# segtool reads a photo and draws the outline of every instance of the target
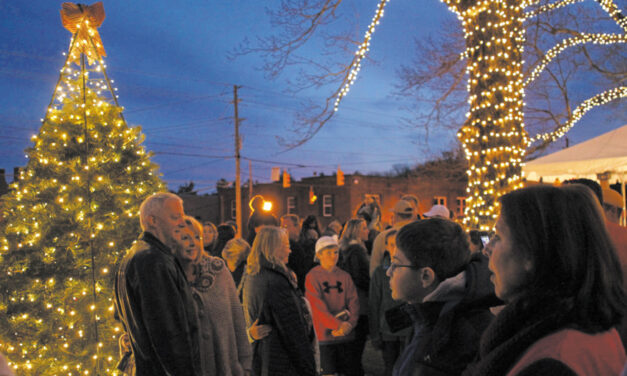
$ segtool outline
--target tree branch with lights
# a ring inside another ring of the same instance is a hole
[[[625,96],[622,83],[627,72],[624,62],[624,48],[597,49],[609,46],[624,46],[627,23],[624,16],[612,0],[565,0],[552,2],[548,0],[441,0],[455,14],[462,27],[459,34],[446,28],[437,34],[442,43],[417,43],[417,57],[412,65],[403,66],[399,73],[402,83],[398,85],[401,94],[416,97],[416,126],[427,129],[432,125],[455,126],[468,162],[468,204],[465,221],[469,227],[490,230],[498,213],[498,197],[524,184],[520,166],[528,155],[542,150],[557,138],[551,137],[530,148],[530,143],[539,138],[529,138],[528,134],[562,134],[593,107],[609,103]],[[370,37],[388,1],[381,1],[365,40],[357,49],[356,55],[346,67],[353,73],[338,78],[339,91],[334,89],[317,116],[300,116],[301,138],[291,145],[300,145],[313,137],[333,115],[356,77]],[[599,93],[577,105],[572,104],[583,95],[570,86],[580,74],[602,74],[591,86]],[[607,18],[620,28],[620,32],[596,32],[578,31],[604,23]],[[460,83],[464,77],[467,83],[465,93]],[[330,99],[336,99],[331,110]],[[464,121],[463,109],[467,109]]]

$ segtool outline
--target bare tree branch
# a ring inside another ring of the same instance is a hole
[[[525,20],[535,17],[540,14],[559,9],[560,8],[572,4],[585,1],[586,0],[565,0],[558,2],[544,5],[534,10],[525,13]]]
[[[296,64],[292,59],[292,55],[309,41],[314,35],[320,26],[328,24],[336,19],[336,10],[343,0],[282,0],[280,8],[275,11],[269,9],[265,10],[270,17],[272,26],[282,29],[279,34],[268,37],[258,37],[254,47],[246,40],[234,51],[230,54],[230,58],[252,53],[258,53],[266,59],[263,69],[270,77],[274,78],[280,74],[286,66]]]
[[[573,112],[567,122],[563,124],[560,128],[552,132],[538,135],[530,140],[531,143],[540,140],[549,140],[552,142],[565,135],[568,130],[573,127],[576,122],[587,112],[593,108],[607,103],[614,100],[627,97],[627,86],[621,86],[598,94],[582,102]]]
[[[622,13],[612,0],[596,0],[601,6],[603,10],[607,12],[610,16],[623,30],[623,31],[627,32],[627,19]]]
[[[534,69],[525,81],[523,85],[526,86],[531,82],[536,79],[548,64],[558,55],[568,48],[578,45],[585,44],[600,44],[604,45],[620,43],[627,43],[627,35],[609,34],[595,34],[583,33],[576,37],[570,38],[563,41],[549,50],[541,61]]]

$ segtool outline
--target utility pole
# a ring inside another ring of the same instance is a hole
[[[253,182],[252,169],[252,165],[250,160],[248,161],[249,169],[249,200],[251,200],[253,196]]]
[[[235,85],[233,86],[234,100],[234,115],[235,119],[234,123],[235,131],[235,149],[236,171],[235,193],[236,201],[236,218],[237,232],[236,237],[241,239],[242,235],[242,214],[240,170],[240,145],[239,128],[238,107],[238,100],[237,91],[240,86]]]

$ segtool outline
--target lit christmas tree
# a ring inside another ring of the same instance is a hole
[[[150,161],[150,153],[145,152],[139,127],[128,128],[101,59],[105,54],[96,29],[105,18],[101,2],[88,7],[65,2],[61,12],[64,26],[73,33],[68,54],[39,134],[32,137],[33,146],[26,151],[29,161],[11,190],[2,200],[3,217],[1,242],[0,291],[0,351],[6,354],[17,374],[109,375],[117,373],[115,366],[118,361],[117,341],[123,327],[113,319],[113,278],[121,256],[139,234],[138,205],[150,194],[165,189],[156,172],[157,166]]]

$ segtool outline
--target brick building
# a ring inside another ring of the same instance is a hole
[[[465,205],[465,195],[466,181],[457,179],[441,177],[391,177],[354,174],[344,176],[345,185],[338,186],[336,176],[314,176],[291,182],[290,187],[284,188],[281,181],[269,183],[257,184],[253,185],[253,195],[262,195],[266,201],[272,202],[273,206],[271,212],[278,218],[285,214],[297,214],[302,220],[309,215],[316,215],[320,225],[324,229],[334,218],[344,222],[352,217],[367,195],[375,196],[381,208],[382,223],[389,223],[392,216],[391,210],[400,197],[405,194],[415,194],[420,200],[420,212],[425,212],[436,202],[447,206],[457,218],[462,217]],[[181,194],[186,214],[193,216],[202,221],[210,221],[216,224],[235,219],[235,193],[234,188],[222,185],[217,187],[217,193],[205,195]],[[242,212],[244,237],[246,229],[246,223],[251,211],[248,205],[250,198],[248,186],[244,185],[242,189]],[[4,170],[0,168],[0,194],[8,192]],[[316,200],[311,204],[310,194],[316,195]],[[19,168],[14,168],[14,176],[19,176]]]
[[[392,215],[391,210],[398,199],[405,194],[415,194],[420,200],[421,212],[425,212],[436,202],[447,206],[458,219],[464,214],[466,181],[442,178],[396,177],[372,176],[355,174],[345,176],[345,185],[337,186],[335,176],[317,176],[304,178],[299,181],[292,181],[290,187],[284,188],[280,182],[257,184],[253,186],[253,195],[261,195],[273,204],[271,211],[277,218],[285,214],[296,214],[302,219],[310,215],[315,215],[323,229],[333,218],[344,222],[352,217],[367,195],[373,195],[378,199],[382,212],[382,223],[389,223]],[[235,190],[231,187],[218,187],[217,195],[195,196],[182,195],[186,213],[203,220],[209,220],[217,224],[229,220],[235,220]],[[248,187],[242,187],[242,213],[244,232],[250,212],[248,204],[250,197]],[[310,200],[311,191],[317,199],[311,204]]]

